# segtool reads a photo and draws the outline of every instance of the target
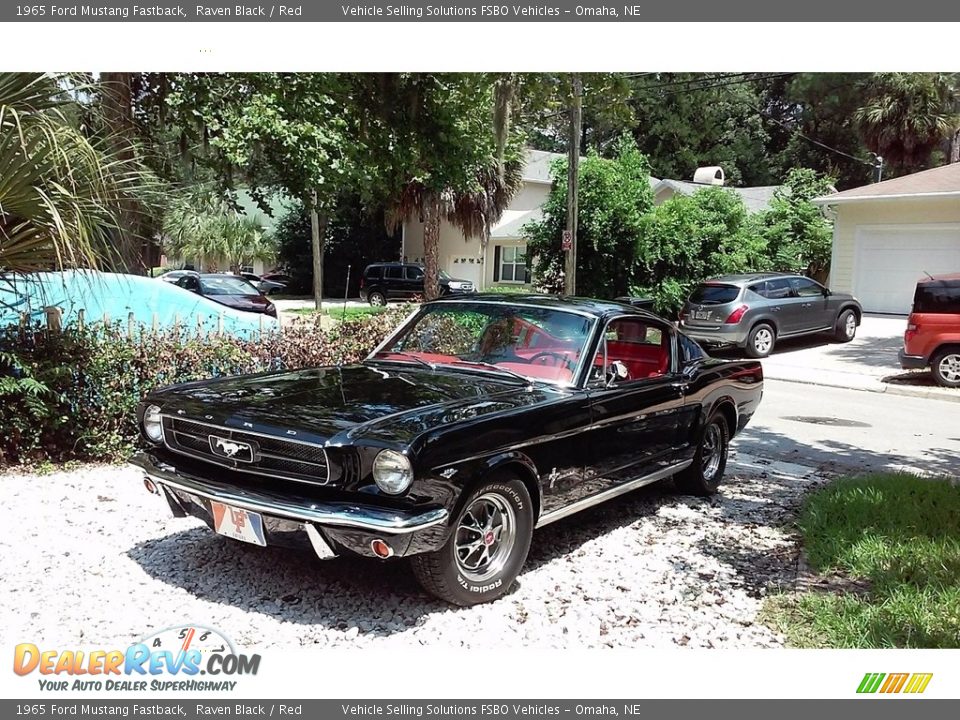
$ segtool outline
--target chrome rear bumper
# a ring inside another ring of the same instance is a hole
[[[214,483],[186,473],[146,452],[133,455],[129,462],[162,488],[179,491],[192,496],[275,517],[335,528],[351,528],[378,534],[397,535],[413,533],[444,523],[448,514],[445,508],[437,508],[414,512],[407,512],[349,502],[318,502],[310,499]]]

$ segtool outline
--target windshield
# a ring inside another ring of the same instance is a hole
[[[403,362],[425,363],[468,371],[473,370],[558,383],[573,382],[576,369],[584,352],[594,320],[571,312],[530,307],[446,302],[425,307],[405,330],[391,340],[375,355],[375,359]]]
[[[203,277],[200,281],[204,295],[258,295],[259,293],[255,288],[246,281],[240,278],[228,276],[221,277]]]

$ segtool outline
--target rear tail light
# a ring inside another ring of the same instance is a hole
[[[904,334],[904,339],[905,343],[909,343],[916,335],[920,329],[919,325],[913,316],[908,317],[908,322],[906,330]]]
[[[364,288],[365,284],[365,280],[363,276],[361,276],[359,284],[360,289]]]
[[[739,322],[747,311],[749,309],[747,305],[741,305],[730,314],[725,321],[725,324],[735,324]]]

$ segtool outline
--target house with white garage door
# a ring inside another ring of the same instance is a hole
[[[830,288],[839,292],[852,292],[868,312],[900,314],[910,313],[916,281],[924,276],[960,272],[960,162],[817,198],[813,200],[835,218],[830,279]]]

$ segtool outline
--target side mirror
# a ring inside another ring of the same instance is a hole
[[[629,370],[623,361],[615,360],[610,363],[606,376],[606,386],[609,387],[619,380],[623,380],[627,379],[629,375]]]
[[[824,288],[824,296],[830,296],[833,294],[831,290],[828,288]]]

